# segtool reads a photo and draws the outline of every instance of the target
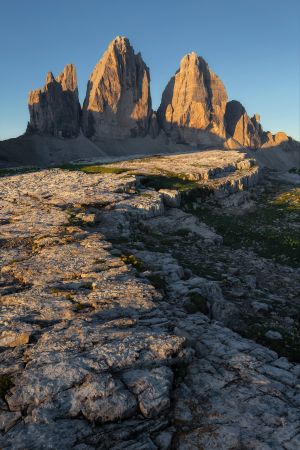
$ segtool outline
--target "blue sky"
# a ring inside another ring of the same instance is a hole
[[[139,0],[50,0],[0,0],[0,51],[1,59],[0,82],[0,139],[16,136],[24,132],[28,118],[27,103],[28,90],[43,86],[47,71],[51,70],[56,75],[70,62],[76,64],[81,101],[84,97],[88,78],[94,66],[102,55],[110,41],[117,35],[128,36],[136,52],[140,50],[151,72],[151,89],[154,109],[158,107],[163,89],[176,70],[183,55],[193,50],[203,57],[224,82],[230,99],[236,99],[242,102],[250,115],[256,112],[261,114],[261,119],[264,129],[274,132],[283,130],[295,138],[300,139],[299,49],[300,43],[300,3],[296,0],[252,0],[248,2],[241,0],[153,0],[149,2]]]

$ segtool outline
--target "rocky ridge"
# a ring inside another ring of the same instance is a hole
[[[123,138],[144,135],[148,133],[150,119],[152,112],[150,90],[150,76],[149,71],[140,54],[135,54],[127,38],[118,36],[109,46],[105,53],[94,69],[89,80],[82,113],[82,125],[83,131],[87,137],[95,137]]]
[[[29,96],[30,120],[27,133],[67,138],[78,136],[81,130],[86,137],[100,146],[101,142],[116,139],[120,142],[130,138],[149,137],[154,139],[158,137],[170,145],[176,143],[201,148],[230,148],[247,147],[252,149],[295,145],[294,141],[282,132],[273,135],[269,132],[264,132],[257,114],[250,118],[242,105],[236,101],[227,102],[227,92],[221,80],[209,67],[205,60],[193,52],[185,55],[181,61],[179,69],[169,82],[163,93],[161,103],[157,112],[152,110],[150,87],[150,73],[140,53],[136,54],[127,38],[118,36],[111,42],[103,56],[95,67],[90,77],[82,110],[79,104],[75,67],[69,64],[56,79],[49,72],[45,87],[31,92]]]
[[[217,76],[208,66],[204,59],[193,52],[185,56],[180,63],[180,67],[175,76],[171,78],[162,96],[162,101],[158,111],[159,122],[163,130],[174,139],[196,145],[205,142],[205,132],[209,133],[208,138],[212,136],[217,136],[226,141],[226,135],[224,121],[224,117],[227,99],[226,89],[221,81]]]
[[[57,137],[68,138],[78,137],[80,130],[80,112],[81,108],[79,103],[76,72],[75,68],[72,64],[68,64],[60,74],[55,79],[51,71],[47,74],[46,83],[43,89],[38,89],[30,92],[28,101],[30,117],[27,129],[27,133],[37,133],[43,135],[48,135]]]
[[[299,385],[300,367],[269,349],[242,337],[225,326],[237,305],[228,299],[223,287],[213,276],[195,274],[195,268],[184,266],[173,250],[184,234],[187,250],[205,256],[211,252],[223,254],[222,236],[183,208],[187,202],[204,201],[208,193],[219,201],[228,201],[247,192],[259,180],[253,162],[237,152],[229,152],[230,163],[226,151],[189,154],[189,162],[180,155],[104,166],[103,170],[69,171],[54,169],[0,178],[1,201],[1,260],[0,411],[0,447],[6,449],[40,448],[93,449],[175,449],[202,448],[206,450],[239,448],[260,449],[282,448],[291,450],[299,448]],[[157,183],[157,176],[161,184],[166,178],[188,189],[152,188],[148,181]],[[163,246],[163,239],[173,234],[173,246]],[[166,167],[174,167],[174,174],[166,173]],[[289,276],[296,282],[298,271]],[[139,173],[142,165],[149,172]],[[243,260],[244,252],[236,260]]]
[[[260,148],[266,148],[290,143],[292,146],[293,142],[284,132],[279,132],[274,135],[269,132],[264,132],[260,122],[260,116],[256,113],[251,119],[248,115],[244,107],[240,102],[234,100],[227,103],[226,108],[225,117],[226,129],[229,135],[233,137],[233,139],[243,146],[255,149]]]

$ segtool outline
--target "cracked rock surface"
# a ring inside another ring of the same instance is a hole
[[[55,169],[0,178],[1,312],[0,339],[0,447],[4,449],[166,449],[298,449],[300,445],[300,366],[269,349],[232,331],[229,318],[236,312],[237,305],[229,299],[227,291],[218,279],[200,274],[182,264],[179,248],[175,254],[172,247],[156,248],[151,239],[158,239],[159,232],[169,233],[171,226],[192,254],[214,247],[223,250],[222,236],[193,215],[178,207],[186,200],[176,191],[151,189],[140,184],[139,175],[130,167],[127,173],[87,173]],[[221,184],[223,193],[228,173],[217,170],[207,178]],[[253,278],[247,277],[244,285],[255,290]],[[242,171],[235,171],[236,180],[244,175]],[[202,244],[196,248],[190,236]],[[245,159],[243,163],[251,169],[252,163]],[[147,169],[153,170],[153,161]],[[174,157],[174,168],[178,157]]]

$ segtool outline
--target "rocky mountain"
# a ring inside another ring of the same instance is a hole
[[[85,98],[82,109],[79,102],[75,67],[70,63],[56,78],[49,71],[44,88],[29,92],[29,106],[30,118],[26,135],[0,142],[0,165],[12,164],[55,165],[77,160],[89,160],[101,157],[118,157],[186,151],[186,145],[196,148],[215,148],[256,150],[262,148],[273,148],[275,152],[272,156],[261,155],[269,167],[284,165],[290,168],[299,166],[299,144],[282,132],[274,134],[264,131],[257,113],[251,118],[242,104],[234,100],[227,102],[227,93],[223,83],[209,67],[205,60],[193,52],[184,56],[176,73],[170,80],[163,93],[161,103],[157,111],[153,111],[150,90],[150,77],[149,70],[140,53],[136,54],[128,39],[118,36],[111,42],[103,56],[96,65],[89,79]],[[289,156],[284,150],[289,149]]]
[[[229,135],[233,137],[236,141],[242,145],[242,146],[255,148],[260,146],[261,140],[261,127],[259,121],[259,116],[257,115],[252,120],[248,115],[245,109],[241,103],[234,100],[227,103],[226,108],[225,117],[226,129]]]
[[[228,102],[226,106],[225,118],[226,130],[228,134],[234,138],[234,140],[243,146],[251,148],[270,147],[281,145],[290,141],[292,145],[292,140],[283,132],[279,132],[274,135],[270,132],[264,132],[261,124],[260,123],[260,116],[256,113],[251,119],[248,115],[243,105],[239,101],[233,100]]]
[[[184,56],[181,62],[180,67],[176,74],[172,77],[163,93],[161,104],[158,110],[158,114],[159,122],[163,130],[170,136],[180,141],[197,144],[201,143],[204,137],[203,131],[226,140],[226,133],[224,123],[224,117],[227,99],[227,95],[226,90],[222,82],[214,72],[209,67],[205,60],[193,52]]]
[[[84,134],[88,137],[100,137],[121,138],[143,136],[148,133],[149,123],[152,112],[150,89],[150,79],[149,70],[144,62],[140,53],[136,54],[127,38],[119,36],[112,41],[107,50],[95,67],[89,79],[85,100],[83,105],[82,126]]]
[[[45,86],[41,89],[34,90],[29,93],[29,107],[30,119],[27,130],[30,133],[35,133],[59,137],[69,138],[78,136],[80,129],[80,105],[78,97],[76,70],[73,64],[68,64],[60,74],[55,79],[51,71],[47,75]]]

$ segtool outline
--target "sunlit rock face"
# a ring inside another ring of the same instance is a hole
[[[265,132],[263,137],[262,146],[263,147],[271,147],[286,144],[288,143],[293,144],[293,141],[283,132],[278,132],[274,135],[270,132]]]
[[[234,100],[227,103],[225,117],[226,129],[229,135],[233,137],[237,142],[243,146],[247,147],[256,148],[260,146],[261,144],[262,129],[259,121],[260,119],[259,115],[256,114],[252,119],[249,117],[245,109],[241,103]]]
[[[141,136],[147,135],[150,119],[152,112],[150,90],[150,79],[149,70],[144,62],[140,53],[136,55],[128,39],[124,37],[118,37],[110,43],[107,50],[92,72],[88,83],[86,96],[83,107],[82,126],[84,134],[88,137],[102,138],[121,138]]]
[[[80,105],[78,97],[77,79],[75,66],[71,64],[65,66],[63,71],[55,79],[51,71],[47,75],[45,86],[41,89],[34,90],[30,92],[28,102],[29,106],[30,120],[28,125],[27,132],[66,138],[74,137],[78,136],[80,129]]]
[[[290,141],[289,137],[283,132],[279,132],[274,135],[270,132],[264,132],[261,124],[260,123],[260,116],[256,113],[251,119],[248,115],[244,107],[240,102],[234,100],[227,103],[225,117],[226,130],[229,135],[233,137],[233,139],[243,146],[255,149],[255,148],[264,147],[264,148],[282,145]]]
[[[226,135],[224,124],[224,117],[227,99],[227,95],[226,90],[222,82],[218,77],[208,66],[204,59],[193,53],[185,55],[181,62],[180,67],[176,74],[172,77],[163,93],[161,104],[158,111],[159,122],[161,126],[169,136],[179,141],[183,141],[190,144],[194,144],[202,143],[205,136],[205,134],[225,139]]]

